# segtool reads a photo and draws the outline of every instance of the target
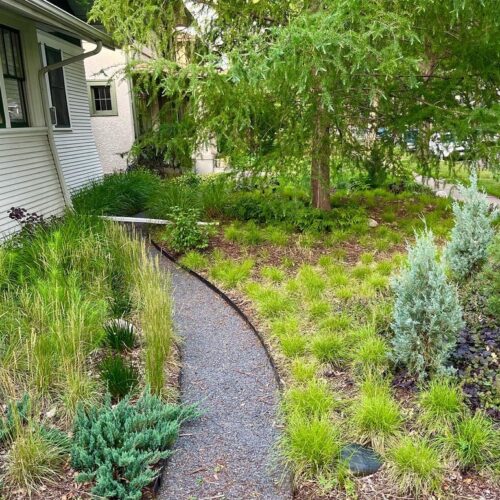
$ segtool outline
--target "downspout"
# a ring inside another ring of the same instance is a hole
[[[72,202],[70,193],[64,175],[55,140],[54,128],[52,124],[48,94],[48,90],[46,76],[49,72],[63,67],[67,65],[82,61],[87,58],[98,54],[102,49],[102,41],[95,41],[96,45],[95,49],[44,67],[39,70],[39,84],[41,89],[43,110],[45,121],[47,125],[48,133],[49,146],[51,150],[60,184],[65,202],[68,207],[72,209]]]

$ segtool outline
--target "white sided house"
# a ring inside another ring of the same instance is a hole
[[[103,45],[112,48],[111,38],[48,0],[0,0],[0,240],[18,229],[17,223],[9,219],[7,212],[12,207],[20,207],[46,216],[62,213],[65,207],[71,205],[71,192],[80,188],[90,181],[102,177],[103,172],[91,127],[84,59],[99,53]],[[90,42],[92,47],[84,51],[82,41]]]

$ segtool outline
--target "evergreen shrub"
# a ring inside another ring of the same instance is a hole
[[[493,222],[499,214],[498,210],[491,210],[486,195],[477,188],[477,174],[473,171],[470,181],[470,187],[460,186],[460,193],[464,199],[463,203],[457,202],[453,203],[453,211],[455,218],[455,225],[452,230],[451,239],[446,249],[445,254],[448,264],[454,276],[459,279],[465,279],[486,260],[488,247],[494,236]]]
[[[463,326],[462,313],[455,287],[447,282],[443,263],[437,260],[434,238],[431,231],[426,231],[416,237],[415,245],[408,250],[408,263],[399,276],[392,280],[392,284],[395,296],[392,327],[395,335],[392,340],[392,357],[395,362],[407,368],[410,373],[422,379],[430,374],[446,372],[448,359],[457,341],[458,334]]]
[[[102,407],[92,407],[85,411],[81,406],[77,413],[74,424],[74,436],[71,457],[72,466],[80,473],[76,479],[81,482],[94,481],[92,493],[99,497],[133,500],[142,498],[142,490],[159,474],[153,467],[161,460],[166,458],[172,453],[170,449],[178,436],[180,426],[183,422],[196,416],[198,411],[192,406],[183,407],[164,403],[160,398],[147,392],[133,405],[128,397],[113,407],[109,398]]]

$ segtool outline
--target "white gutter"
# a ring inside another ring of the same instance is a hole
[[[49,144],[56,168],[57,173],[66,205],[72,209],[72,204],[71,195],[66,182],[57,149],[50,110],[50,105],[48,97],[48,89],[46,75],[49,72],[80,61],[97,54],[102,50],[103,43],[99,40],[93,43],[96,43],[96,48],[92,50],[41,68],[38,73],[39,79],[39,83],[42,95],[42,103],[45,121],[47,126]]]

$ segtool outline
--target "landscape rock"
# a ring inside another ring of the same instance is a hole
[[[368,221],[368,224],[370,228],[376,228],[379,224],[375,219],[371,219],[371,217]]]
[[[375,453],[372,449],[356,444],[351,444],[343,447],[341,451],[341,459],[347,461],[350,471],[356,476],[367,476],[373,474],[379,470],[382,465],[382,462],[378,454]]]

